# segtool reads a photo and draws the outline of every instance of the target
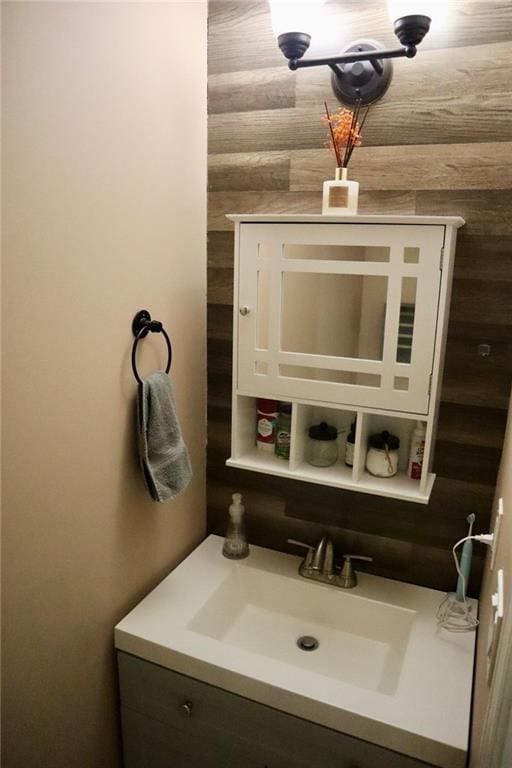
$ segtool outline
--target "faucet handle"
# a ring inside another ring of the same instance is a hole
[[[352,565],[352,560],[373,561],[373,557],[349,554],[344,556],[344,563],[338,578],[340,585],[344,588],[354,588],[357,584],[357,576]]]
[[[287,543],[290,544],[300,547],[307,549],[305,550],[311,550],[312,552],[313,547],[310,545],[304,542],[298,540],[292,539],[287,539]]]
[[[350,561],[355,559],[364,561],[373,562],[373,558],[374,557],[351,554],[345,554],[344,553],[343,558]]]
[[[288,539],[287,542],[290,544],[303,548],[307,550],[303,563],[301,567],[307,570],[311,569],[313,558],[313,547],[301,541],[292,539]]]

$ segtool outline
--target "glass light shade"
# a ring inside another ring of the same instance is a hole
[[[318,13],[325,0],[270,0],[270,4],[272,27],[276,38],[285,33],[294,32],[306,33],[313,37],[318,28],[319,18]]]

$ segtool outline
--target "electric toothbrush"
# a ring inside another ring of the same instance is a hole
[[[459,602],[463,602],[467,594],[469,579],[471,570],[471,565],[473,549],[473,540],[468,540],[464,542],[460,563],[460,570],[463,576],[463,578],[459,575],[457,583],[456,594],[456,600]],[[467,521],[469,524],[468,536],[472,536],[472,531],[475,518],[475,514],[473,512],[467,516]]]

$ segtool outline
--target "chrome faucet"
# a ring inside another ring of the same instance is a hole
[[[303,542],[288,538],[288,543],[307,549],[305,557],[299,567],[299,573],[302,577],[346,589],[354,588],[357,584],[357,576],[352,564],[353,560],[373,561],[372,557],[357,555],[344,555],[344,563],[339,573],[335,573],[333,542],[324,536],[315,548]]]

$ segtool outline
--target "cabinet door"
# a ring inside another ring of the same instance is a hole
[[[362,405],[421,414],[427,414],[435,342],[441,272],[441,254],[444,237],[444,226],[377,224],[262,224],[242,223],[240,227],[238,306],[238,355],[237,390],[242,394],[305,399],[351,405]]]
[[[202,768],[374,768],[379,765],[388,768],[430,768],[427,764],[255,702],[124,653],[118,652],[124,756],[124,768],[188,768],[198,766]],[[183,714],[183,702],[190,703],[189,717]]]

